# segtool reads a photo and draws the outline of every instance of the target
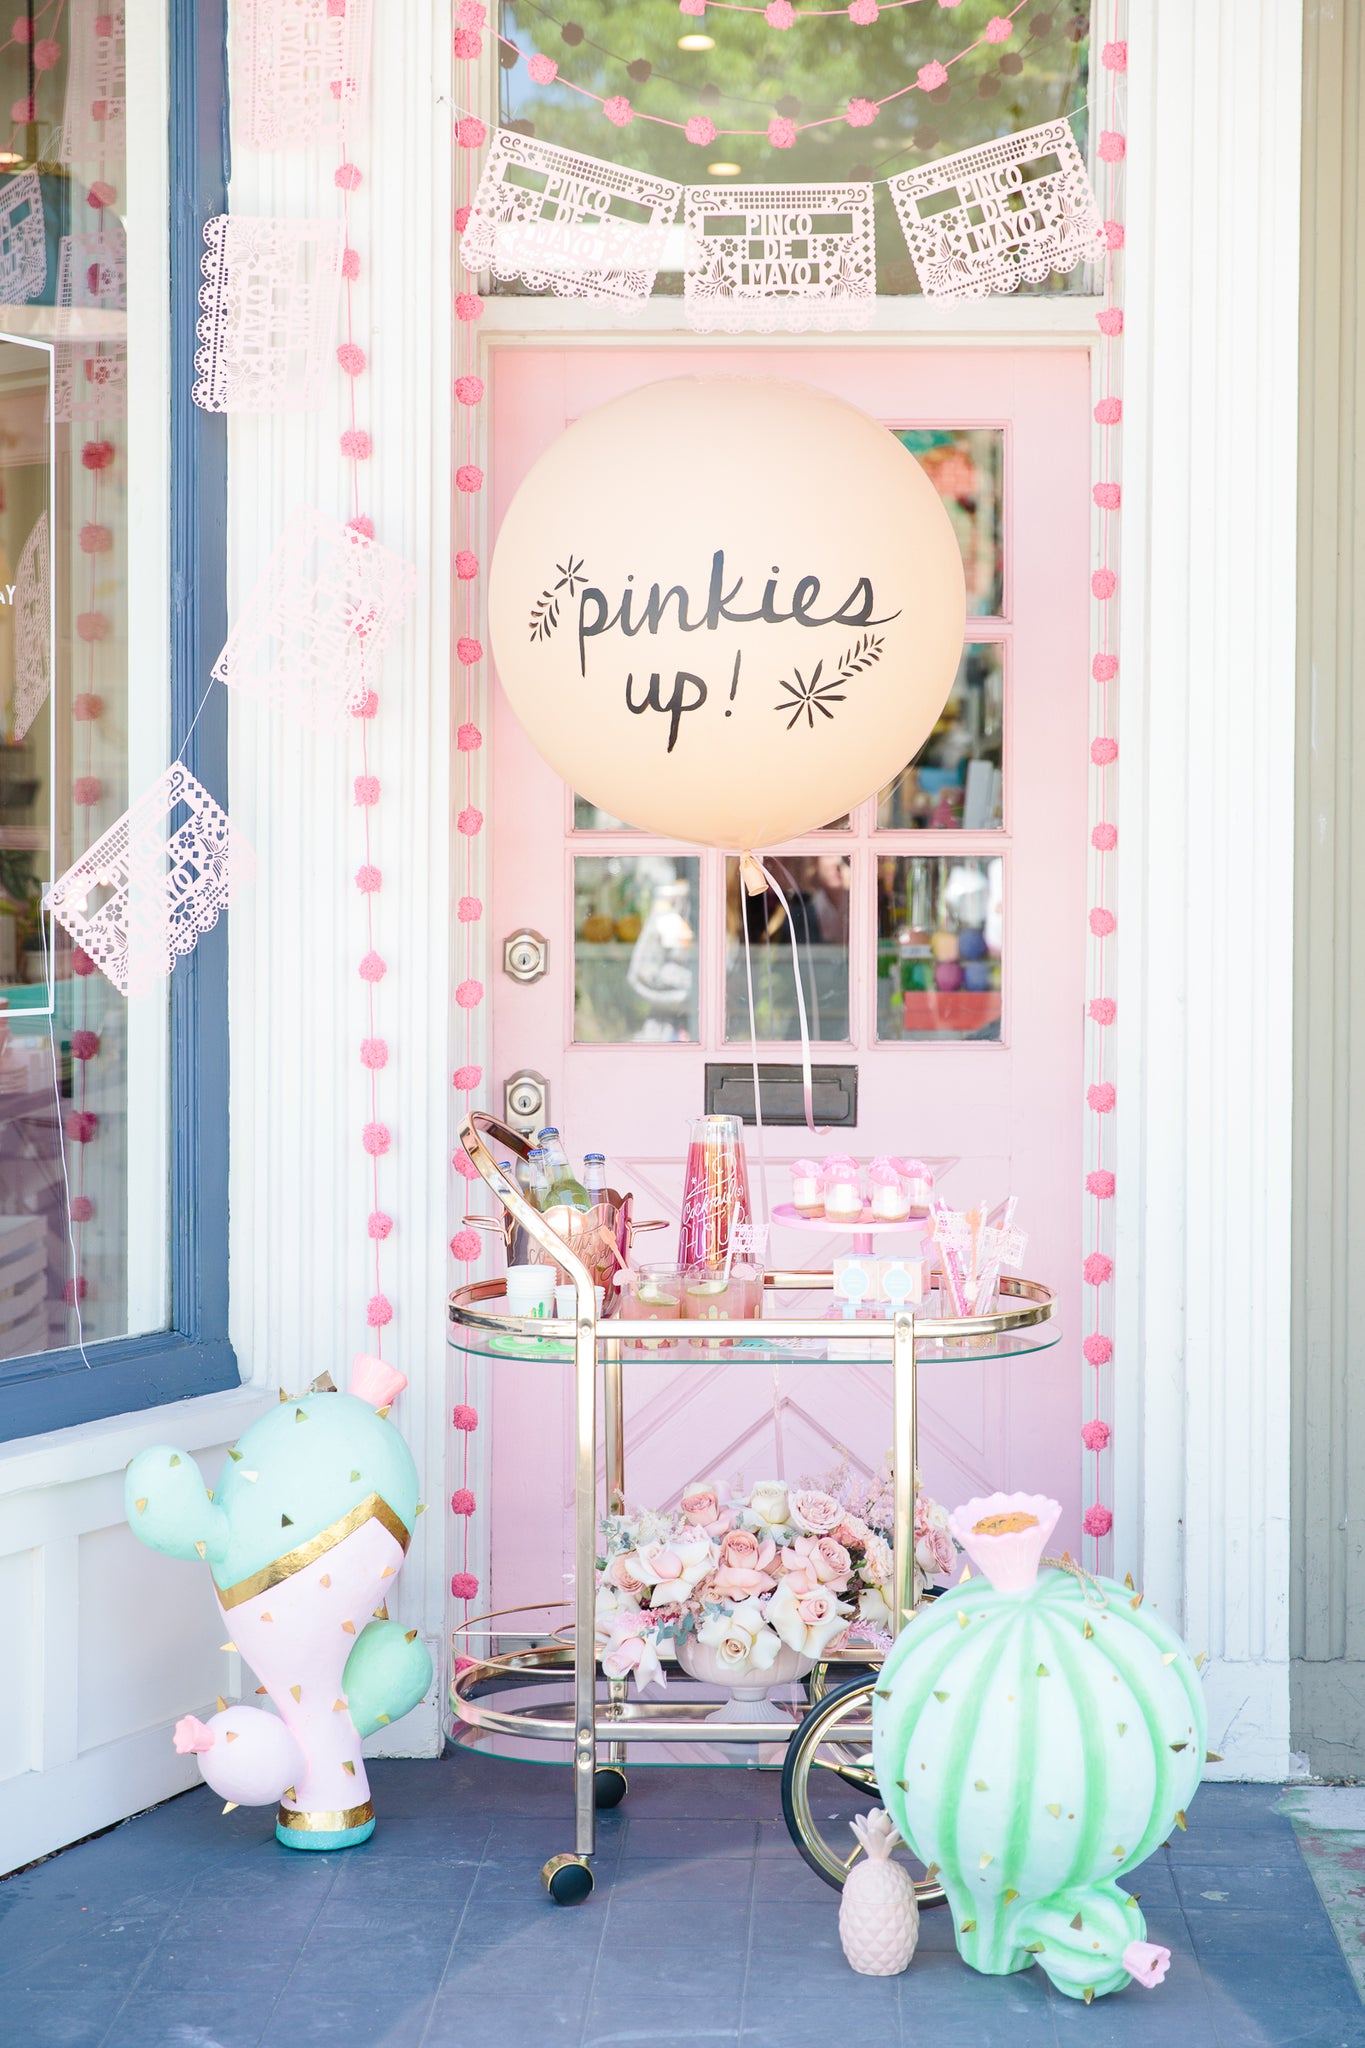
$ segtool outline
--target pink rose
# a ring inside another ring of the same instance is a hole
[[[607,1629],[607,1639],[601,1650],[601,1663],[604,1674],[611,1679],[623,1679],[634,1672],[637,1688],[653,1683],[664,1683],[664,1675],[653,1640],[639,1632],[641,1617],[634,1615],[617,1615],[610,1618]]]
[[[833,1593],[827,1587],[819,1587],[801,1596],[798,1602],[799,1619],[809,1629],[828,1621],[837,1615],[839,1610]]]
[[[776,1544],[770,1538],[761,1543],[755,1535],[745,1530],[731,1530],[722,1537],[720,1549],[720,1564],[722,1568],[755,1568],[766,1571],[776,1554]]]
[[[705,1528],[708,1534],[719,1537],[729,1529],[732,1517],[721,1509],[718,1492],[714,1483],[697,1483],[681,1496],[680,1509],[686,1522],[700,1528]]]
[[[605,1574],[606,1583],[636,1598],[647,1592],[646,1582],[638,1579],[631,1573],[627,1556],[619,1553],[609,1561]]]
[[[867,1524],[856,1517],[846,1514],[833,1533],[836,1540],[847,1548],[862,1548],[866,1543],[871,1533]]]
[[[805,1536],[796,1539],[790,1547],[790,1563],[784,1558],[789,1576],[799,1572],[809,1588],[827,1584],[835,1591],[842,1591],[846,1587],[852,1568],[852,1561],[848,1551],[832,1537]]]
[[[829,1535],[839,1526],[844,1516],[844,1509],[829,1494],[813,1491],[794,1492],[790,1496],[790,1511],[792,1520],[803,1530],[814,1535]]]
[[[703,1602],[710,1600],[740,1603],[751,1597],[757,1597],[774,1591],[775,1581],[766,1571],[748,1565],[727,1565],[723,1563],[699,1591],[698,1598]]]

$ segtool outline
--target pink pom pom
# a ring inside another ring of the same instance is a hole
[[[357,806],[368,807],[375,805],[380,799],[380,780],[374,775],[360,775],[354,779],[354,799]]]
[[[101,524],[89,522],[80,527],[79,542],[82,551],[88,554],[108,552],[111,548],[113,536],[110,528]]]
[[[487,130],[482,120],[474,116],[465,116],[458,123],[456,129],[456,138],[460,147],[469,150],[480,147],[486,140]]]
[[[1124,317],[1122,309],[1117,307],[1105,307],[1097,316],[1097,324],[1101,333],[1111,338],[1122,334],[1124,327]]]
[[[484,394],[484,384],[482,379],[475,375],[462,375],[455,380],[454,390],[456,398],[461,404],[471,407],[479,403]]]
[[[387,1298],[380,1293],[371,1297],[367,1305],[367,1325],[372,1328],[382,1328],[392,1320],[393,1310]]]
[[[102,640],[109,634],[109,622],[107,616],[98,611],[81,612],[77,617],[76,626],[78,635],[81,640],[90,643]]]
[[[365,429],[347,429],[340,437],[340,449],[344,456],[357,461],[368,460],[372,452],[372,443],[370,434]]]
[[[848,10],[849,19],[854,24],[860,26],[873,24],[878,19],[880,10],[876,0],[851,0]]]
[[[1096,506],[1103,510],[1117,510],[1121,502],[1121,490],[1119,484],[1112,482],[1100,482],[1094,486],[1092,494]]]
[[[1116,1091],[1114,1083],[1093,1083],[1087,1090],[1087,1102],[1091,1110],[1097,1114],[1108,1114],[1114,1109],[1116,1100]]]
[[[457,746],[459,751],[470,752],[478,750],[482,744],[482,732],[475,724],[467,722],[461,724],[457,731]]]
[[[44,72],[54,69],[60,60],[62,46],[53,38],[44,38],[33,44],[32,57],[34,66],[37,71]]]
[[[82,1275],[73,1280],[69,1279],[63,1283],[62,1298],[65,1305],[72,1306],[86,1298],[89,1283]]]
[[[541,85],[552,84],[558,75],[558,62],[547,55],[537,52],[528,57],[528,73],[532,81]]]
[[[359,965],[359,972],[362,980],[371,983],[378,983],[386,972],[386,963],[376,951],[370,950],[362,959]]]
[[[477,556],[470,550],[458,550],[455,556],[454,563],[457,576],[460,580],[473,580],[479,572],[479,562]]]
[[[344,280],[351,281],[357,279],[360,273],[360,258],[359,251],[349,246],[344,249],[341,264],[341,273]]]
[[[859,128],[871,125],[875,120],[878,110],[876,103],[864,98],[852,98],[847,104],[845,118],[849,126]]]
[[[463,493],[471,494],[480,491],[483,483],[483,472],[477,465],[465,464],[457,468],[455,480],[458,489]]]
[[[477,1597],[479,1586],[478,1578],[473,1574],[465,1571],[461,1571],[452,1575],[450,1586],[452,1597],[468,1603]]]
[[[1112,1261],[1106,1254],[1093,1252],[1085,1258],[1083,1269],[1086,1284],[1097,1287],[1107,1284],[1112,1277],[1113,1268]]]
[[[409,1383],[407,1376],[383,1359],[371,1354],[359,1353],[353,1359],[350,1377],[350,1393],[377,1409],[390,1407],[407,1387]]]
[[[73,1221],[79,1223],[83,1223],[92,1219],[95,1213],[93,1200],[84,1196],[77,1196],[72,1199],[70,1205],[70,1214]]]
[[[96,1134],[98,1127],[98,1118],[94,1112],[73,1109],[66,1113],[63,1126],[66,1136],[74,1142],[81,1144],[89,1143]]]
[[[452,41],[453,53],[456,59],[462,61],[476,61],[482,53],[482,38],[476,29],[459,27],[454,32]]]
[[[483,911],[482,900],[475,896],[465,895],[458,900],[458,917],[460,922],[473,922],[481,919]]]
[[[455,14],[461,25],[478,29],[483,27],[487,20],[487,10],[484,0],[461,0]]]
[[[1099,1367],[1109,1363],[1113,1355],[1113,1344],[1110,1338],[1096,1332],[1085,1339],[1082,1348],[1085,1359],[1093,1366]]]
[[[459,1007],[471,1009],[482,1002],[484,993],[483,985],[474,978],[462,980],[456,991],[456,999]]]
[[[1100,425],[1115,425],[1121,421],[1123,414],[1122,400],[1116,397],[1105,397],[1098,402],[1094,410],[1094,418]]]
[[[1106,247],[1112,251],[1118,251],[1124,247],[1126,237],[1123,224],[1114,220],[1108,220],[1103,225],[1103,235]]]
[[[367,1222],[367,1233],[372,1240],[379,1241],[387,1240],[393,1228],[393,1218],[381,1210],[370,1213]]]
[[[364,350],[356,343],[348,342],[340,345],[336,352],[338,364],[345,374],[353,377],[362,374],[367,366],[367,360]]]
[[[929,92],[937,89],[948,82],[948,72],[941,62],[934,60],[920,67],[917,76],[918,85],[922,90]]]
[[[348,192],[358,189],[362,181],[362,174],[358,166],[346,161],[338,166],[333,175],[335,187]]]
[[[1112,737],[1100,736],[1092,742],[1090,753],[1092,762],[1098,766],[1108,766],[1118,759],[1118,744]]]
[[[707,146],[715,140],[717,132],[714,122],[706,115],[694,115],[688,118],[684,126],[685,138],[689,143],[700,146]]]
[[[480,1233],[473,1229],[465,1229],[456,1233],[450,1242],[450,1250],[453,1257],[458,1261],[465,1263],[474,1263],[481,1256],[482,1244]]]
[[[463,235],[466,230],[474,209],[471,205],[465,204],[456,209],[453,217],[455,230],[458,235]]]
[[[1098,997],[1092,999],[1088,1007],[1088,1013],[1092,1021],[1103,1028],[1112,1025],[1116,1019],[1117,1007],[1115,1000],[1109,997]]]
[[[100,1040],[98,1034],[88,1029],[81,1029],[72,1031],[70,1038],[70,1049],[74,1058],[83,1061],[96,1057],[100,1048]]]
[[[467,1488],[458,1488],[452,1493],[450,1505],[452,1513],[458,1517],[467,1517],[474,1514],[476,1507],[475,1495]]]
[[[466,1152],[461,1148],[452,1155],[451,1166],[458,1176],[471,1181],[478,1176],[476,1167]]]
[[[795,9],[790,0],[769,0],[764,10],[765,20],[770,27],[783,31],[789,30],[794,24],[796,19]]]
[[[36,104],[32,98],[20,98],[11,104],[11,120],[19,125],[27,125],[36,119]],[[92,194],[87,194],[87,204],[98,205]]]
[[[75,975],[82,978],[92,975],[97,971],[94,962],[82,948],[77,946],[72,948],[71,957],[72,970]]]
[[[796,137],[795,123],[790,119],[774,115],[770,120],[767,133],[770,144],[776,148],[790,148],[794,146]]]
[[[102,784],[99,778],[92,776],[77,777],[73,785],[73,800],[78,807],[92,807],[100,801]]]
[[[452,1668],[453,1674],[457,1677],[467,1670],[474,1668],[477,1660],[468,1656],[461,1655],[454,1658]]]
[[[984,38],[987,43],[998,44],[1007,41],[1012,33],[1012,22],[1005,17],[996,16],[989,21],[984,32]]]
[[[458,1431],[471,1432],[478,1427],[478,1414],[476,1409],[468,1404],[461,1403],[455,1405],[452,1411],[452,1426]]]
[[[1092,830],[1091,839],[1092,844],[1098,851],[1105,852],[1113,850],[1117,843],[1117,828],[1110,822],[1105,821],[1097,824]]]
[[[1091,933],[1097,937],[1111,936],[1116,928],[1116,920],[1113,913],[1102,907],[1096,907],[1090,911],[1088,920]]]
[[[1128,46],[1126,41],[1113,41],[1105,44],[1102,49],[1101,60],[1104,67],[1116,72],[1125,72],[1128,67]]]
[[[1111,1440],[1112,1433],[1108,1424],[1101,1420],[1093,1420],[1084,1425],[1081,1432],[1083,1442],[1086,1448],[1093,1452],[1100,1452],[1107,1448]]]
[[[475,293],[462,292],[456,295],[455,308],[457,319],[466,323],[476,322],[482,315],[484,308],[484,301]]]
[[[105,439],[83,443],[81,456],[82,464],[87,470],[102,471],[112,464],[115,457],[114,445]]]
[[[1117,583],[1117,577],[1113,570],[1106,568],[1095,571],[1092,576],[1091,587],[1093,596],[1103,602],[1113,596]]]
[[[351,716],[368,720],[376,717],[379,706],[378,694],[372,690],[367,690],[351,708]]]
[[[369,1122],[363,1127],[362,1140],[365,1151],[370,1157],[380,1157],[388,1153],[391,1145],[391,1132],[387,1126],[378,1122]]]
[[[603,102],[602,110],[607,119],[614,125],[623,129],[633,121],[634,111],[628,99],[621,95],[613,95]]]
[[[365,894],[378,893],[382,886],[382,871],[376,866],[365,864],[358,869],[355,878],[358,889]]]
[[[100,719],[104,709],[104,701],[100,696],[88,693],[81,693],[74,699],[72,708],[74,719],[78,722],[90,722]]]
[[[467,636],[461,636],[457,643],[457,658],[463,666],[473,666],[483,659],[483,646],[477,639]]]
[[[386,1066],[388,1059],[388,1045],[382,1038],[368,1037],[361,1041],[360,1054],[362,1065],[371,1070],[379,1070]]]
[[[373,521],[367,515],[359,514],[347,520],[346,525],[348,530],[354,531],[364,539],[370,540],[374,539],[375,531]]]
[[[484,821],[482,812],[473,806],[465,806],[458,815],[457,825],[460,832],[466,836],[475,836],[481,831]]]
[[[1104,1169],[1096,1169],[1087,1176],[1085,1184],[1087,1191],[1098,1200],[1107,1200],[1113,1197],[1115,1190],[1115,1177],[1111,1171]]]
[[[13,21],[11,33],[12,40],[21,45],[26,45],[33,40],[33,23],[25,16],[19,16]]]
[[[1103,1537],[1109,1533],[1113,1525],[1113,1516],[1109,1509],[1099,1504],[1093,1504],[1085,1513],[1082,1525],[1085,1533],[1093,1537]]]
[[[479,1065],[465,1064],[455,1070],[452,1079],[452,1085],[457,1091],[468,1093],[478,1089],[482,1080],[482,1070]]]
[[[1107,163],[1114,163],[1122,160],[1126,153],[1126,140],[1122,134],[1114,131],[1102,131],[1098,147],[1098,154],[1101,160]]]

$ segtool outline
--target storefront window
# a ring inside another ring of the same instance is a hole
[[[748,1042],[750,1030],[743,919],[747,921],[754,1004],[754,1036],[761,1041],[785,1042],[800,1039],[800,1023],[794,974],[799,971],[811,1040],[846,1043],[850,1037],[849,939],[852,863],[849,856],[832,853],[773,857],[768,863],[790,909],[790,920],[775,890],[752,894],[741,889],[737,857],[726,859],[726,976],[725,1035],[727,1042]]]
[[[1003,860],[908,857],[881,858],[877,864],[877,1034],[879,1041],[998,1040],[1002,1034]]]
[[[921,64],[954,58],[980,34],[986,15],[928,5],[883,9],[877,21],[859,27],[837,12],[800,20],[786,33],[773,30],[761,15],[713,9],[701,18],[680,16],[673,0],[580,0],[552,11],[537,0],[502,0],[496,11],[501,34],[500,118],[504,125],[549,142],[686,183],[730,184],[874,181],[878,293],[913,296],[919,289],[884,180],[960,150],[1067,115],[1083,153],[1087,145],[1090,0],[1046,0],[1014,17],[1014,32],[1005,44],[985,44],[952,66],[947,83],[930,94],[908,90],[879,108],[873,125],[853,128],[843,118],[850,99],[880,100],[911,82]],[[598,106],[567,88],[564,77],[605,98],[624,96],[635,111],[682,123],[695,113],[710,117],[719,133],[708,148],[691,145],[681,130],[640,119],[613,126]],[[772,116],[826,124],[797,133],[793,148],[774,150],[765,137],[726,134],[732,128],[765,130]],[[654,285],[656,295],[678,295],[683,290],[679,234]],[[1084,267],[1021,287],[1021,292],[1084,291],[1090,279]],[[547,85],[533,82],[517,50],[553,57],[562,77]],[[492,290],[522,292],[524,285],[493,282]]]
[[[951,693],[931,735],[914,760],[879,794],[876,821],[878,830],[931,829],[989,830],[1001,828],[1004,730],[1003,648],[996,642],[967,645]]]
[[[579,1043],[695,1043],[699,1035],[698,953],[700,861],[694,856],[641,855],[574,858],[574,1042]]]
[[[897,437],[916,458],[939,493],[959,542],[962,554],[969,616],[1001,616],[1004,610],[1003,508],[1004,504],[1004,435],[999,429],[909,428],[897,430]]]

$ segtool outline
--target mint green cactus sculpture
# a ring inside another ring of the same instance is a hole
[[[176,1727],[176,1748],[199,1753],[205,1780],[231,1805],[279,1801],[276,1836],[290,1848],[329,1849],[364,1841],[375,1827],[360,1745],[363,1737],[415,1707],[432,1681],[432,1660],[419,1638],[387,1617],[386,1598],[403,1563],[418,1507],[416,1469],[406,1444],[387,1416],[406,1379],[380,1359],[357,1358],[349,1395],[330,1389],[287,1400],[251,1426],[231,1452],[215,1493],[210,1495],[193,1457],[165,1445],[147,1449],[131,1462],[125,1478],[125,1512],[138,1539],[166,1555],[208,1562],[226,1633],[260,1679],[278,1713],[242,1704],[224,1705],[208,1724],[189,1715]]]
[[[921,1611],[899,1636],[885,1662],[873,1700],[873,1757],[882,1800],[914,1854],[937,1869],[952,1911],[960,1955],[983,1974],[1007,1974],[1037,1964],[1064,1994],[1087,2001],[1137,1980],[1150,1988],[1165,1976],[1170,1952],[1149,1942],[1139,1905],[1119,1881],[1184,1823],[1205,1762],[1205,1714],[1198,1670],[1180,1639],[1131,1587],[1037,1564],[1060,1509],[1033,1496],[998,1496],[968,1503],[949,1520],[954,1534],[988,1577],[968,1579]]]

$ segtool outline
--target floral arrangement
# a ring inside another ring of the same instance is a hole
[[[633,1674],[638,1687],[665,1682],[660,1647],[692,1635],[737,1674],[770,1669],[784,1645],[814,1663],[846,1646],[853,1634],[884,1650],[892,1617],[891,1477],[885,1468],[867,1485],[853,1480],[845,1463],[823,1485],[764,1480],[724,1504],[716,1482],[697,1482],[684,1491],[676,1513],[624,1512],[605,1518],[603,1553],[597,1560],[597,1644],[604,1674],[619,1680]],[[919,1489],[917,1473],[915,1532],[916,1591],[952,1567],[955,1551],[945,1511]]]

